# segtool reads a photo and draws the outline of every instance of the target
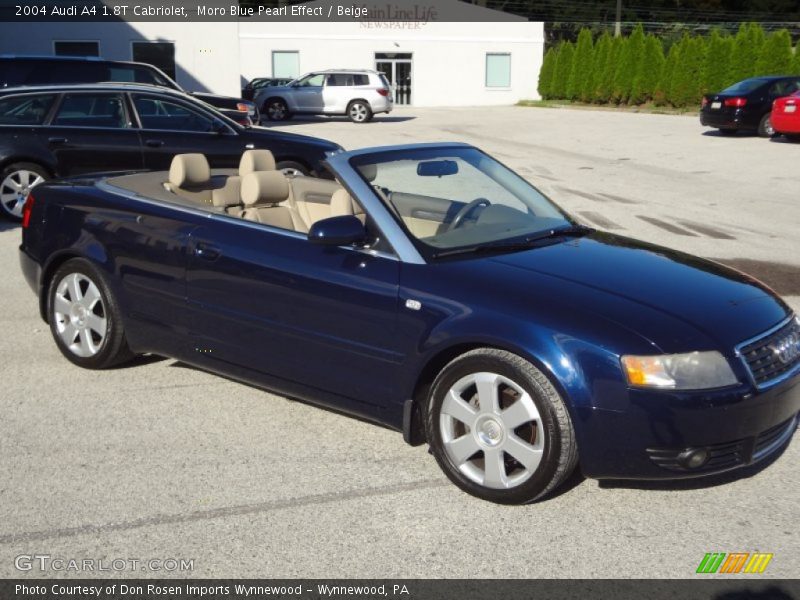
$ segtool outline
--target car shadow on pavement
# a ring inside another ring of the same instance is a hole
[[[769,457],[755,464],[716,475],[700,476],[687,479],[661,480],[618,480],[608,479],[599,481],[599,486],[604,489],[630,489],[656,491],[691,491],[710,488],[729,484],[742,479],[747,479],[756,475],[768,468],[781,457],[790,444],[788,441],[783,447]]]
[[[769,587],[759,590],[754,590],[744,586],[742,589],[726,591],[714,596],[713,600],[795,600],[795,596],[790,592],[784,589],[779,582],[771,582]]]
[[[344,116],[324,116],[304,115],[302,116],[295,116],[290,119],[282,121],[276,121],[262,120],[259,126],[269,128],[275,126],[301,125],[304,124],[316,124],[328,122],[341,122],[345,123],[350,122],[348,117]],[[367,123],[353,125],[375,125],[393,123],[399,123],[417,119],[413,116],[386,116],[376,115],[373,120]]]
[[[783,135],[777,135],[770,138],[769,141],[773,143],[795,145],[800,145],[800,137],[795,139],[791,139]]]
[[[1,232],[13,229],[17,229],[20,227],[20,223],[0,218],[0,232]]]

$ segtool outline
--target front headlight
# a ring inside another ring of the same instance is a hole
[[[647,387],[682,390],[692,390],[718,388],[736,384],[737,380],[728,362],[719,352],[713,351],[680,354],[649,356],[621,356],[621,363],[629,384],[638,387]]]

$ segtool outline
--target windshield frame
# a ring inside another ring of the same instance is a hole
[[[359,167],[366,165],[377,165],[407,158],[418,161],[459,157],[466,152],[475,152],[495,163],[541,197],[565,222],[556,228],[578,228],[582,225],[556,202],[529,181],[507,165],[479,148],[464,144],[421,145],[399,148],[376,149],[372,152],[360,153],[347,159],[348,165],[373,194],[426,262],[438,261],[448,257],[473,257],[478,256],[468,251],[477,244],[473,241],[455,246],[439,247],[426,243],[411,232],[395,206],[376,189],[373,183],[365,178]],[[554,228],[549,226],[536,231],[529,231],[505,237],[484,240],[484,244],[497,244],[498,248],[506,244],[510,247],[505,250],[498,250],[498,253],[514,251],[511,246],[525,244],[531,237]],[[501,183],[484,171],[480,170],[485,176],[503,187]]]

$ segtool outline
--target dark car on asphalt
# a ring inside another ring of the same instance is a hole
[[[31,188],[47,179],[107,171],[167,169],[175,153],[204,152],[213,168],[236,168],[243,150],[254,148],[269,149],[274,155],[281,170],[290,175],[303,175],[324,172],[321,163],[329,153],[341,150],[338,145],[324,140],[254,127],[241,126],[206,104],[186,94],[158,87],[138,84],[95,84],[74,86],[0,89],[0,214],[13,219],[20,219],[25,198]]]
[[[71,179],[44,184],[29,196],[24,209],[20,262],[25,278],[38,297],[38,308],[63,356],[80,367],[98,369],[119,365],[139,354],[152,353],[402,430],[411,445],[427,443],[444,473],[463,490],[492,502],[525,503],[544,497],[565,481],[576,466],[592,478],[672,479],[724,472],[777,456],[793,437],[800,408],[800,319],[772,290],[745,274],[684,253],[582,226],[518,175],[478,149],[464,144],[440,143],[369,148],[333,154],[325,161],[336,180],[283,176],[263,150],[244,152],[237,175],[213,174],[202,154],[175,155],[170,171]],[[318,427],[288,418],[265,431],[290,447],[298,436],[316,437]],[[314,478],[306,462],[266,461],[263,479]]]
[[[756,132],[763,137],[770,137],[775,134],[770,118],[773,101],[781,97],[790,95],[800,89],[800,76],[766,76],[745,79],[717,93],[704,95],[700,112],[701,125],[717,128],[724,135],[734,134],[738,131]]]
[[[290,78],[254,78],[248,82],[242,90],[242,98],[252,101],[256,92],[261,89],[267,87],[274,87],[287,85],[294,79]]]
[[[0,88],[57,84],[76,84],[110,82],[130,82],[156,85],[189,94],[223,111],[223,114],[240,122],[244,119],[257,123],[259,119],[259,113],[255,104],[248,100],[203,92],[185,90],[165,73],[156,67],[146,63],[106,60],[95,57],[31,56],[0,56]]]

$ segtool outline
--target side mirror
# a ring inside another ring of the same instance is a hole
[[[310,242],[316,244],[330,246],[340,246],[358,243],[364,240],[366,236],[366,231],[364,226],[358,218],[352,215],[346,215],[342,216],[337,216],[319,220],[312,225],[307,235]]]

